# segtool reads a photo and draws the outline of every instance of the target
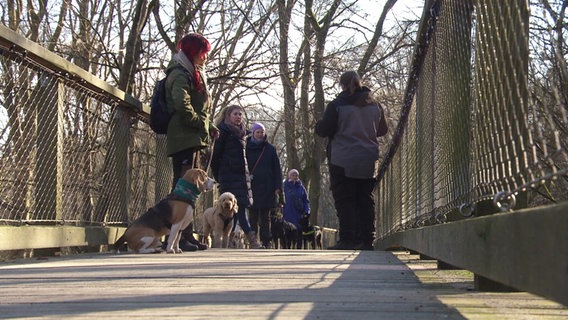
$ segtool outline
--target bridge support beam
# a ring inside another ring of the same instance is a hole
[[[398,246],[410,249],[460,268],[468,270],[477,275],[519,290],[533,293],[564,304],[568,306],[568,235],[566,231],[568,226],[568,201],[557,205],[521,210],[509,213],[502,213],[409,230],[397,233],[376,242],[377,248],[385,249]]]

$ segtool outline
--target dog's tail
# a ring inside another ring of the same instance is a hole
[[[113,246],[114,249],[116,253],[119,253],[119,250],[122,245],[126,242],[125,234],[122,235],[122,236],[117,239]]]

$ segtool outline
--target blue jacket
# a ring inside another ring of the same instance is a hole
[[[252,177],[251,183],[253,196],[254,201],[252,207],[257,208],[275,208],[277,205],[277,200],[274,191],[282,189],[282,174],[279,159],[276,150],[273,145],[268,142],[266,138],[261,143],[254,143],[250,136],[247,140],[246,153],[249,171]]]
[[[310,213],[310,209],[308,197],[307,192],[305,188],[300,180],[294,182],[287,179],[283,184],[286,203],[283,209],[283,215],[285,220],[290,222],[294,224],[300,231],[301,229],[300,221],[303,215]]]
[[[245,149],[246,143],[245,138],[239,139],[223,121],[218,127],[220,134],[219,138],[215,142],[211,162],[211,166],[213,177],[217,181],[220,193],[229,192],[233,193],[237,200],[239,206],[247,207],[251,205],[248,196],[248,192],[245,169]]]

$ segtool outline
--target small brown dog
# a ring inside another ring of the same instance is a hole
[[[179,247],[179,242],[181,235],[181,231],[185,229],[193,220],[195,202],[199,196],[201,192],[211,191],[214,185],[214,180],[208,177],[207,173],[203,170],[199,169],[189,169],[177,183],[173,191],[167,198],[162,200],[156,205],[143,214],[130,225],[122,236],[115,242],[114,247],[118,253],[118,248],[126,242],[129,250],[141,253],[158,253],[162,251],[161,237],[165,235],[169,234],[166,250],[167,253],[181,253],[182,251]]]
[[[203,214],[203,236],[211,248],[211,243],[210,236],[213,232],[214,239],[212,248],[228,248],[229,240],[229,235],[233,225],[233,216],[237,213],[238,209],[237,201],[233,193],[226,192],[219,196],[219,199],[215,202],[214,206],[205,210]]]
[[[241,225],[237,224],[234,231],[230,233],[229,248],[238,249],[243,249],[247,248],[247,246],[245,242],[245,236],[244,232],[240,226]]]

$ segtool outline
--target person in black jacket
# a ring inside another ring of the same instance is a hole
[[[253,196],[253,203],[249,210],[249,218],[252,230],[258,234],[263,245],[268,249],[270,245],[271,237],[270,213],[272,209],[277,207],[282,188],[282,174],[280,165],[280,161],[274,146],[267,141],[267,135],[263,124],[257,122],[252,125],[252,135],[247,139],[246,154],[251,180],[251,184]]]
[[[316,123],[315,131],[319,136],[328,138],[327,155],[330,177],[330,185],[339,222],[339,240],[337,244],[327,249],[346,250],[358,249],[365,250],[373,250],[373,246],[375,227],[375,206],[373,194],[375,183],[375,168],[379,155],[378,137],[385,135],[388,130],[382,107],[372,96],[369,88],[362,86],[360,78],[356,71],[347,71],[341,75],[339,82],[342,92],[331,102],[327,106],[322,119]]]
[[[237,199],[238,209],[233,226],[233,231],[236,226],[237,220],[240,226],[247,237],[251,248],[256,249],[263,248],[258,239],[255,232],[251,230],[251,228],[246,216],[246,210],[253,202],[249,171],[246,156],[246,141],[247,131],[242,120],[243,112],[241,107],[237,105],[230,105],[222,109],[217,125],[220,134],[214,145],[211,163],[212,174],[218,185],[220,194],[227,192],[233,193]]]

